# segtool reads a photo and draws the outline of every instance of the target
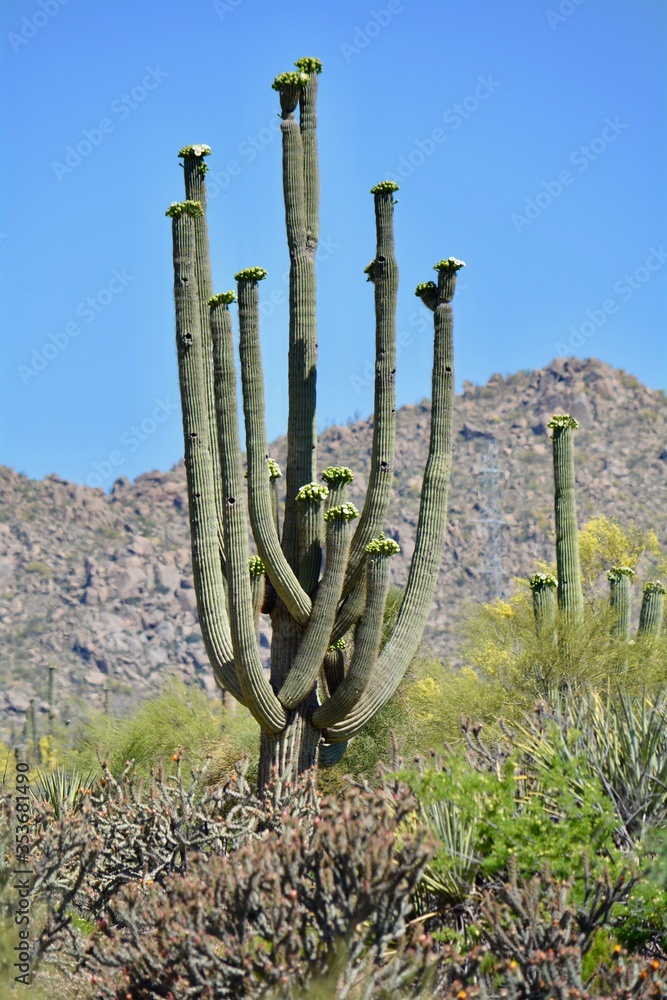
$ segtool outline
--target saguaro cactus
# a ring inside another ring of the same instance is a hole
[[[618,565],[611,568],[606,575],[610,585],[610,604],[616,616],[614,624],[614,634],[619,638],[630,641],[631,605],[632,596],[631,585],[635,572],[631,567]]]
[[[532,593],[535,624],[538,636],[548,639],[549,637],[553,640],[555,634],[556,616],[556,590],[559,582],[552,574],[536,573],[530,578],[529,583]]]
[[[667,589],[660,581],[649,581],[644,584],[642,589],[643,593],[638,634],[649,637],[656,638],[660,635],[663,619],[664,599]]]
[[[552,436],[555,500],[556,552],[558,586],[557,590],[558,606],[564,618],[571,624],[578,624],[583,616],[583,598],[580,574],[579,547],[575,496],[575,477],[573,432],[578,426],[578,422],[568,414],[553,416],[548,425],[554,431]]]
[[[236,273],[237,290],[212,295],[205,185],[207,146],[185,146],[180,152],[185,170],[185,201],[171,205],[177,342],[195,589],[204,641],[218,684],[246,706],[260,725],[260,785],[277,769],[279,774],[299,772],[322,760],[338,760],[345,746],[392,697],[421,640],[438,575],[445,538],[448,485],[450,476],[454,385],[452,303],[460,261],[450,257],[435,264],[439,280],[419,286],[416,293],[434,313],[434,350],[430,444],[423,484],[415,549],[401,606],[392,634],[380,652],[383,612],[389,581],[389,558],[399,547],[381,533],[391,495],[395,442],[396,308],[398,271],[394,253],[394,183],[385,181],[373,188],[376,229],[376,256],[366,272],[374,285],[376,324],[375,410],[368,490],[361,515],[345,496],[353,475],[347,467],[327,468],[318,482],[315,406],[317,356],[315,262],[318,237],[319,191],[316,106],[319,60],[308,58],[297,61],[297,71],[279,75],[272,85],[280,95],[285,215],[290,264],[286,501],[281,535],[275,485],[282,472],[269,454],[264,414],[264,388],[259,333],[259,284],[267,273],[260,267],[247,268]],[[236,404],[236,374],[230,305],[239,298],[239,348],[248,471],[244,480]],[[262,670],[256,626],[260,614],[270,615],[272,628],[270,678]],[[257,549],[256,557],[249,550],[249,527]]]

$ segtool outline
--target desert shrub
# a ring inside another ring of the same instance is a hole
[[[83,952],[84,968],[95,976],[95,996],[110,999],[124,990],[136,1000],[176,997],[294,996],[314,981],[335,973],[337,996],[348,997],[363,983],[363,997],[397,989],[423,972],[427,961],[425,939],[411,947],[406,936],[412,894],[428,857],[429,845],[422,830],[398,841],[395,831],[414,811],[416,803],[404,786],[352,787],[341,801],[332,797],[322,802],[309,824],[285,809],[282,827],[246,844],[230,857],[193,857],[188,873],[170,878],[163,886],[128,886],[108,905],[113,922],[103,921]]]

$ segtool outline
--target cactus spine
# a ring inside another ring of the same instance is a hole
[[[583,616],[583,597],[580,574],[579,547],[575,493],[575,477],[573,432],[578,426],[578,422],[568,414],[554,416],[547,425],[553,429],[552,443],[555,492],[555,514],[557,570],[558,586],[557,590],[558,606],[565,619],[574,624],[580,623]]]
[[[657,638],[660,634],[663,622],[664,600],[667,589],[660,581],[648,581],[642,586],[643,593],[638,634],[646,637]]]
[[[237,297],[233,291],[212,296],[205,188],[207,146],[182,148],[187,200],[171,205],[177,349],[182,406],[195,589],[204,641],[219,685],[248,707],[261,727],[259,783],[264,786],[275,768],[282,775],[339,759],[347,744],[390,699],[419,646],[438,576],[445,537],[451,457],[454,384],[452,303],[460,261],[450,257],[435,264],[438,278],[421,297],[434,314],[434,349],[430,446],[424,477],[415,549],[402,604],[392,635],[380,653],[383,613],[389,581],[389,558],[399,547],[381,534],[391,495],[395,442],[396,307],[398,280],[393,228],[395,183],[384,181],[373,188],[377,250],[369,275],[374,285],[376,324],[375,420],[368,491],[361,516],[345,496],[353,475],[345,466],[327,468],[317,482],[315,418],[316,359],[315,256],[318,238],[319,184],[315,109],[320,61],[308,58],[297,62],[297,71],[279,75],[273,85],[280,95],[285,215],[290,264],[290,316],[288,342],[288,427],[285,511],[281,537],[275,483],[282,473],[268,453],[259,331],[259,285],[267,272],[255,266],[236,273],[240,331],[239,349],[248,470],[244,480],[236,403],[236,375],[230,306]],[[259,655],[257,623],[260,613],[272,617],[270,681],[265,677]],[[249,528],[259,555],[249,555]]]

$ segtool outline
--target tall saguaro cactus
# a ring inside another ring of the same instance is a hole
[[[632,594],[631,585],[635,572],[631,567],[618,565],[613,567],[608,571],[607,576],[610,586],[610,604],[616,616],[614,623],[614,634],[626,642],[630,640]]]
[[[529,584],[532,594],[535,624],[537,635],[541,638],[553,640],[555,635],[556,619],[556,590],[559,582],[552,574],[544,573],[536,573],[529,579]]]
[[[316,103],[320,61],[307,57],[296,62],[297,70],[279,75],[272,85],[280,96],[285,216],[290,265],[286,497],[281,535],[275,484],[281,473],[268,451],[259,329],[259,287],[267,272],[256,266],[236,273],[237,290],[213,295],[206,210],[206,145],[182,147],[186,198],[166,211],[172,219],[177,349],[182,406],[195,589],[203,638],[218,684],[247,706],[260,726],[260,784],[265,784],[274,769],[282,776],[341,758],[345,746],[392,697],[419,645],[437,581],[444,543],[451,459],[454,386],[452,301],[461,262],[452,257],[437,262],[438,281],[419,285],[416,293],[435,315],[430,445],[424,476],[415,549],[399,613],[392,634],[380,652],[383,615],[389,581],[389,560],[399,546],[381,533],[391,496],[395,442],[396,313],[398,282],[393,223],[395,183],[384,181],[373,188],[377,253],[366,271],[374,286],[376,358],[375,405],[370,477],[361,516],[345,495],[353,474],[345,467],[328,467],[318,482],[315,419],[317,346],[315,265],[319,226],[319,187]],[[244,479],[236,402],[237,377],[230,305],[239,299],[239,354],[248,470]],[[270,615],[272,630],[270,675],[267,679],[260,660],[257,627],[260,614]],[[250,555],[249,532],[258,554]]]
[[[573,431],[579,426],[577,420],[568,414],[553,416],[548,425],[553,430],[552,443],[553,453],[557,571],[558,585],[557,592],[558,606],[564,618],[571,624],[579,624],[583,615],[583,597],[580,573],[579,546],[575,495],[575,476]]]

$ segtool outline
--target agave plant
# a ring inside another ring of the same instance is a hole
[[[439,863],[428,863],[422,878],[422,885],[445,902],[453,905],[464,902],[473,890],[481,862],[475,855],[475,847],[478,823],[476,818],[465,816],[457,804],[446,800],[438,800],[431,803],[422,804],[421,811],[424,819],[442,846]],[[442,853],[446,855],[446,864],[442,863]]]
[[[67,768],[59,765],[49,772],[37,771],[37,780],[32,787],[32,793],[38,802],[46,802],[52,807],[56,818],[60,818],[63,814],[77,811],[80,806],[85,794],[90,791],[98,775],[95,770],[91,770],[85,776],[75,768]]]

